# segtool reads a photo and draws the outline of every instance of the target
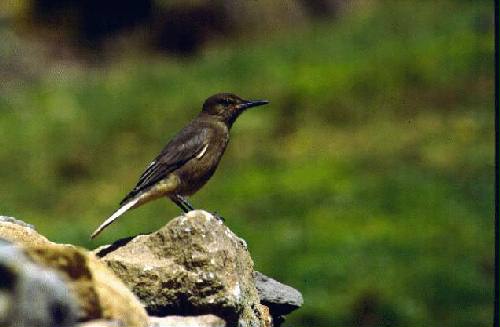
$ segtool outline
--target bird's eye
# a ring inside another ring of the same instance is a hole
[[[232,104],[232,100],[228,98],[224,98],[226,99],[222,99],[221,103],[224,105],[227,105],[225,106]]]

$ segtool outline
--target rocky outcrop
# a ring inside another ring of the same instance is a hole
[[[2,250],[0,246],[0,274],[14,277],[0,279],[0,326],[25,327],[37,326],[86,327],[136,326],[165,327],[191,326],[208,327],[267,327],[280,325],[285,315],[301,306],[303,298],[299,292],[254,270],[253,262],[244,242],[231,231],[218,219],[206,212],[197,210],[176,218],[156,232],[120,240],[111,245],[104,246],[91,253],[84,249],[70,245],[55,244],[36,232],[33,226],[9,217],[0,217],[0,237],[14,244],[11,256],[2,266]],[[18,265],[37,272],[31,288],[41,300],[24,296],[25,302],[37,301],[48,305],[32,305],[31,310],[50,323],[22,322],[16,325],[10,317],[32,314],[29,309],[12,310],[22,300],[12,285],[21,278],[17,268],[10,269],[17,255],[20,259]],[[46,312],[57,312],[58,320]],[[50,278],[40,278],[47,271]],[[47,307],[60,309],[49,311]],[[40,288],[51,290],[44,293]],[[81,321],[75,325],[75,319]],[[62,303],[59,307],[54,303]]]
[[[91,253],[84,249],[70,245],[65,245],[53,243],[37,233],[33,228],[17,221],[6,219],[0,219],[0,237],[16,244],[39,269],[49,269],[57,273],[65,283],[78,304],[79,320],[106,319],[118,322],[125,326],[131,326],[143,327],[148,326],[148,317],[143,307],[135,297],[121,281],[101,262]],[[23,327],[32,325],[19,325]]]
[[[269,308],[275,326],[281,324],[284,320],[284,316],[301,307],[303,303],[303,299],[301,293],[295,289],[289,286],[283,284],[255,270],[254,275],[255,283],[261,303]]]
[[[31,246],[46,245],[51,243],[48,239],[36,232],[34,226],[12,217],[4,216],[0,216],[0,237],[8,241],[21,245],[26,244]]]
[[[221,318],[214,315],[183,316],[177,316],[173,316],[159,317],[151,317],[151,327],[184,327],[188,326],[205,327],[227,327],[226,321]]]
[[[150,314],[157,315],[178,314],[187,315],[211,313],[222,317],[233,324],[237,321],[243,326],[266,326],[270,324],[269,312],[260,302],[253,278],[253,262],[243,242],[219,220],[205,211],[191,211],[190,213],[172,220],[161,229],[149,235],[141,235],[98,250],[95,253],[116,273],[142,302]]]
[[[29,260],[20,248],[11,243],[0,239],[0,326],[26,326],[49,327],[69,327],[75,324],[78,313],[77,303],[64,282],[55,271],[38,266]]]

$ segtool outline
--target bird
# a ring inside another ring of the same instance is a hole
[[[237,118],[245,111],[250,108],[268,104],[269,100],[246,100],[232,93],[218,93],[207,98],[203,103],[201,112],[170,140],[160,153],[146,168],[140,176],[136,185],[125,197],[120,203],[120,207],[91,234],[92,240],[119,217],[129,210],[133,209],[158,198],[165,197],[169,199],[174,203],[185,213],[195,209],[186,198],[198,191],[213,175],[224,153],[230,138],[230,129]]]

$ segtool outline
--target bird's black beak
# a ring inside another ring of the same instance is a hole
[[[269,103],[269,101],[267,100],[247,100],[243,103],[238,105],[238,108],[244,110],[242,109],[247,109],[253,107],[264,105]]]

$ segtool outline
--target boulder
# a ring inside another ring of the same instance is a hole
[[[280,323],[284,321],[284,316],[301,307],[303,303],[303,299],[301,293],[297,290],[289,286],[283,284],[255,270],[254,275],[255,283],[261,303],[269,308],[275,326],[279,325]]]
[[[102,319],[113,320],[124,326],[133,327],[143,327],[148,326],[149,319],[142,305],[120,280],[101,262],[91,253],[85,249],[70,245],[64,245],[51,242],[36,232],[32,227],[11,219],[1,219],[0,224],[0,237],[8,240],[23,248],[24,253],[35,263],[42,267],[50,268],[58,272],[59,276],[64,280],[72,294],[77,299],[80,314],[79,319],[83,321],[94,319]]]
[[[0,237],[8,241],[18,244],[28,244],[32,246],[52,244],[48,239],[36,232],[34,226],[12,217],[4,216],[0,216]]]
[[[226,321],[214,315],[185,316],[175,316],[157,317],[151,317],[151,322],[150,327],[194,327],[192,326],[201,327],[227,327]]]
[[[11,327],[26,327],[30,326],[45,327],[70,327],[75,325],[78,314],[78,304],[63,281],[55,271],[37,265],[31,262],[19,247],[7,241],[0,240],[0,326]]]
[[[225,319],[229,325],[250,326],[270,326],[271,320],[268,309],[260,303],[253,276],[253,262],[246,248],[245,243],[210,213],[199,210],[195,210],[174,219],[159,230],[148,235],[141,235],[120,241],[112,245],[99,248],[95,252],[133,292],[141,301],[149,313],[156,316],[214,314]]]
[[[36,232],[33,226],[11,217],[0,216],[0,237],[13,243],[0,243],[0,326],[19,327],[27,326],[96,327],[137,326],[146,327],[177,327],[186,326],[229,327],[278,326],[284,321],[284,316],[302,305],[302,296],[298,291],[258,272],[253,270],[253,262],[246,248],[246,243],[227,228],[221,221],[205,211],[193,211],[171,221],[161,229],[151,234],[127,238],[97,249],[92,253],[79,247],[54,243]],[[155,317],[148,317],[144,306]],[[130,291],[139,298],[141,303]]]

